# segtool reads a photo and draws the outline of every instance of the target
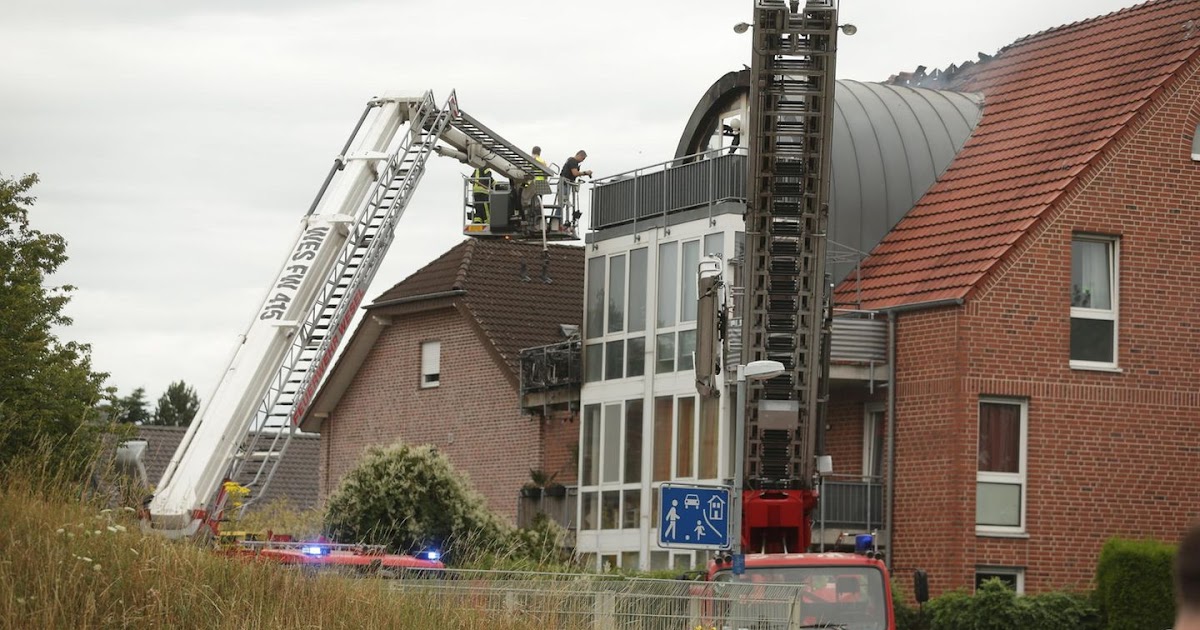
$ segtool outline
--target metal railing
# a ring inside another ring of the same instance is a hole
[[[832,330],[830,350],[830,359],[836,362],[869,363],[882,363],[887,361],[887,323],[885,318],[879,317],[878,313],[870,311],[835,310],[832,322]]]
[[[868,533],[883,526],[883,487],[881,477],[875,476],[870,477],[841,475],[826,475],[821,479],[818,515],[818,525],[822,530],[826,528],[845,529]]]
[[[520,354],[521,394],[582,385],[581,343],[578,339],[549,345],[523,349]]]
[[[441,606],[489,617],[508,619],[519,617],[523,623],[557,629],[689,630],[695,628],[741,628],[786,629],[818,626],[804,624],[811,618],[821,622],[803,609],[812,596],[802,585],[724,583],[622,578],[618,576],[442,570],[434,572],[403,571],[390,585],[393,590],[414,597],[429,597]]]
[[[593,186],[589,227],[594,230],[661,216],[688,209],[714,205],[721,201],[732,200],[745,201],[746,151],[744,147],[727,147],[655,164],[610,176],[595,181]]]

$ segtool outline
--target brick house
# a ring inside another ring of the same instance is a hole
[[[379,296],[370,306],[303,419],[301,429],[321,433],[320,495],[327,498],[367,446],[403,442],[434,445],[467,475],[493,511],[511,521],[516,519],[519,489],[530,480],[531,469],[556,474],[558,483],[571,484],[575,478],[574,449],[579,434],[571,403],[540,406],[531,413],[522,404],[521,350],[561,342],[582,320],[583,249],[552,244],[545,259],[540,244],[498,240],[466,240]]]
[[[894,567],[927,569],[934,595],[996,574],[1029,591],[1089,588],[1100,546],[1112,535],[1173,541],[1200,515],[1200,335],[1195,319],[1200,288],[1200,150],[1196,149],[1200,109],[1200,1],[1159,0],[1022,38],[995,56],[955,73],[904,77],[911,85],[931,85],[984,94],[983,118],[945,173],[836,290],[837,305],[886,314],[894,337],[891,392],[836,399],[829,410],[829,451],[854,452],[863,441],[864,418],[894,407],[894,497],[891,551]]]

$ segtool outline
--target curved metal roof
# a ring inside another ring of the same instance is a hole
[[[845,80],[838,80],[835,95],[829,237],[831,272],[836,282],[844,278],[864,252],[869,252],[933,185],[969,137],[982,116],[983,95]],[[701,99],[688,122],[677,149],[677,158],[701,151],[715,129],[718,115],[738,106],[744,108],[749,88],[749,71],[731,72],[717,80]]]
[[[843,278],[853,267],[854,252],[869,252],[916,203],[949,165],[979,122],[983,106],[982,95],[910,87],[839,80],[835,94],[829,236],[835,280]]]

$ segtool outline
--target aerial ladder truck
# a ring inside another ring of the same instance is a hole
[[[470,237],[546,241],[576,239],[575,228],[550,216],[575,216],[576,190],[569,185],[556,196],[554,204],[540,205],[540,195],[559,179],[553,171],[457,107],[456,94],[439,106],[431,91],[419,96],[385,96],[370,100],[302,221],[291,248],[246,331],[239,338],[221,380],[188,429],[146,505],[143,522],[148,529],[172,537],[210,537],[217,533],[227,504],[229,481],[249,489],[248,505],[266,489],[283,457],[392,241],[396,229],[434,153],[451,157],[477,168],[487,167],[493,174],[486,187],[492,201],[491,221],[481,224],[467,219],[476,211],[468,194],[463,197],[464,234]],[[124,444],[118,452],[133,469],[145,442]],[[520,195],[526,186],[540,186],[531,194]],[[318,556],[330,549],[308,545]]]
[[[709,580],[782,582],[806,585],[801,610],[818,627],[895,628],[888,570],[873,546],[863,554],[811,553],[813,515],[819,500],[819,472],[816,447],[827,391],[831,314],[825,265],[838,24],[836,0],[755,0],[749,113],[750,127],[741,328],[741,365],[736,376],[745,390],[744,424],[739,421],[735,448],[744,449],[735,465],[745,464],[745,481],[735,472],[741,495],[740,525],[730,535],[738,540],[733,554],[719,557],[708,569]],[[715,357],[720,356],[715,331],[734,320],[720,304],[719,262],[706,260],[700,270],[697,388],[701,395],[714,395]],[[760,381],[743,382],[743,366],[768,366],[775,375]],[[916,589],[919,595],[925,587],[921,573]]]

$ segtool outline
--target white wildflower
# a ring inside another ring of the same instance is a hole
[[[133,513],[137,511],[133,508],[128,506],[126,506],[122,508],[125,512]]]
[[[115,525],[115,527],[116,531],[121,532],[126,532],[127,530],[126,526],[121,525],[117,524],[119,525]]]
[[[74,533],[69,532],[65,535],[68,539],[72,539],[75,537]]]
[[[114,510],[107,508],[100,511],[100,514],[108,514],[112,512]]]
[[[56,534],[58,535],[62,535],[65,533],[65,529],[63,528],[59,528],[56,530]]]
[[[102,570],[102,568],[100,564],[94,564],[92,568],[94,572],[98,572]]]
[[[17,599],[17,603],[23,605],[26,603],[26,599],[22,597],[18,597]]]
[[[107,526],[106,529],[111,533],[117,533],[117,528],[113,526]]]

